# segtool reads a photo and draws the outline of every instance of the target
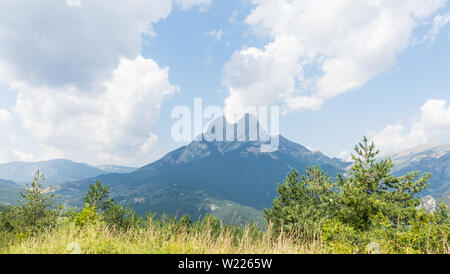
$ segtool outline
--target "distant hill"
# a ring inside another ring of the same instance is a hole
[[[88,178],[95,177],[109,172],[81,163],[77,163],[69,160],[61,159],[53,160],[33,163],[19,162],[15,162],[3,164],[0,164],[0,178],[13,181],[23,186],[32,182],[35,173],[38,169],[46,178],[46,185],[51,185],[55,186],[65,182],[76,181]]]
[[[430,181],[430,187],[425,190],[424,195],[430,195],[436,199],[440,199],[450,205],[450,144],[442,145],[430,144],[392,155],[391,157],[396,165],[394,168],[394,175],[403,175],[411,171],[430,172],[434,175]]]
[[[234,215],[245,215],[252,211],[255,218],[261,217],[261,210],[270,206],[276,194],[277,183],[281,183],[288,172],[294,168],[302,172],[309,166],[319,165],[333,177],[349,164],[340,160],[330,158],[319,152],[313,152],[304,147],[289,140],[283,136],[279,136],[279,146],[276,151],[269,153],[260,152],[263,141],[259,138],[255,141],[249,141],[248,130],[251,117],[247,117],[237,124],[245,123],[246,131],[245,141],[218,141],[208,142],[203,138],[169,153],[160,160],[127,174],[105,174],[89,179],[64,184],[57,188],[63,199],[70,201],[74,204],[81,205],[81,197],[88,189],[89,184],[94,183],[97,179],[103,183],[112,187],[112,194],[117,200],[130,205],[141,213],[151,211],[179,216],[186,213],[196,217],[209,213],[223,214],[222,218],[230,218]],[[215,129],[211,128],[203,137],[209,134],[214,134]],[[227,124],[227,127],[239,126]]]
[[[115,165],[98,165],[100,166],[95,166],[95,167],[108,173],[130,173],[137,170],[138,169],[134,167],[130,167]]]
[[[5,180],[0,179],[0,207],[15,203],[18,200],[19,196],[19,191],[23,189],[22,187],[18,185],[11,181]]]

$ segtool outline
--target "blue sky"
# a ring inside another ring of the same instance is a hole
[[[4,1],[0,3],[0,87],[0,138],[2,142],[0,162],[21,160],[32,161],[65,158],[93,164],[110,163],[138,166],[151,162],[183,144],[172,140],[170,130],[176,120],[171,118],[172,109],[179,105],[193,106],[195,96],[202,98],[204,105],[217,105],[231,112],[236,106],[259,105],[279,105],[284,114],[280,116],[280,132],[287,138],[328,155],[347,158],[353,146],[366,134],[388,154],[434,141],[448,143],[450,139],[450,9],[446,0],[433,0],[426,4],[421,1],[326,1],[283,1],[215,0],[141,1],[125,6],[119,1],[80,2],[74,6],[58,4],[53,0],[43,1],[41,5],[27,5],[25,1]],[[16,20],[6,13],[17,14]]]

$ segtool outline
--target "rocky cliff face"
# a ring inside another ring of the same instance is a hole
[[[435,212],[437,208],[437,204],[435,200],[431,195],[428,195],[423,198],[422,199],[421,205],[418,206],[418,209],[423,209],[427,212],[429,213],[433,213]]]

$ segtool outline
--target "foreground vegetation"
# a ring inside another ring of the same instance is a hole
[[[164,225],[158,222],[151,222],[143,226],[125,230],[109,227],[102,223],[90,224],[81,228],[75,224],[66,224],[47,232],[10,244],[2,249],[1,253],[24,254],[66,254],[70,253],[99,254],[223,254],[258,253],[256,254],[273,253],[287,254],[292,253],[317,253],[321,252],[319,244],[311,246],[297,244],[288,237],[280,237],[275,240],[270,238],[270,234],[248,228],[241,230],[228,227],[219,229],[214,227],[214,221],[209,224],[201,224],[190,227],[173,223]]]
[[[37,173],[34,181],[21,195],[23,201],[17,206],[0,210],[0,253],[196,253],[397,253],[432,253],[449,254],[450,221],[448,208],[441,203],[436,210],[431,212],[419,207],[420,201],[418,194],[427,187],[431,174],[410,173],[398,178],[391,174],[393,165],[391,160],[375,161],[378,151],[365,140],[355,148],[354,163],[348,175],[339,177],[336,183],[318,168],[308,168],[305,175],[301,177],[297,171],[292,171],[278,188],[278,195],[271,208],[263,212],[269,227],[263,230],[252,224],[242,227],[222,224],[220,220],[208,215],[204,219],[193,222],[188,215],[178,218],[148,214],[144,217],[139,216],[130,208],[124,207],[108,197],[110,189],[99,182],[92,186],[82,200],[86,204],[82,210],[66,210],[62,207],[53,205],[55,197],[50,191],[43,191],[43,176]]]

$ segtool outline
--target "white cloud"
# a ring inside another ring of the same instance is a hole
[[[13,132],[10,131],[11,125],[12,116],[11,114],[8,110],[4,109],[0,109],[0,161],[4,161],[8,159],[10,159],[14,157],[11,150],[10,149],[14,143],[15,136],[14,136]]]
[[[440,136],[450,131],[450,106],[446,106],[446,100],[437,100],[431,99],[426,102],[426,104],[421,107],[421,115],[410,126],[402,124],[393,125],[389,125],[385,128],[379,131],[372,131],[368,133],[369,137],[382,152],[384,154],[399,152],[406,149],[416,147],[431,142],[435,138]]]
[[[204,11],[211,5],[212,1],[213,0],[176,0],[176,2],[180,5],[181,9],[186,10],[188,10],[195,6],[199,6],[202,12],[203,11]]]
[[[214,30],[210,32],[206,32],[205,35],[210,36],[214,38],[218,41],[220,41],[222,38],[223,34],[223,30],[221,29],[217,30]]]
[[[341,159],[342,160],[347,162],[351,162],[352,160],[352,158],[351,153],[345,150],[343,151],[342,151],[338,154],[337,158]]]
[[[81,6],[81,0],[67,0],[66,2],[68,6],[73,7],[77,7]]]
[[[62,86],[70,84],[85,88],[97,83],[110,76],[112,71],[117,67],[119,59],[123,57],[132,59],[140,55],[142,33],[151,33],[151,24],[156,22],[165,17],[171,12],[172,2],[165,0],[126,1],[114,0],[107,0],[85,1],[78,7],[69,7],[64,1],[44,0],[34,3],[24,0],[1,1],[0,6],[0,72],[5,70],[9,72],[7,76],[0,74],[0,81],[9,84],[13,82],[26,80],[30,85],[39,86]]]
[[[436,38],[439,33],[450,21],[450,12],[447,13],[442,15],[438,15],[434,18],[431,29],[430,29],[426,35],[419,39],[413,42],[416,44],[419,44],[427,42],[429,42],[432,44],[435,42]]]
[[[140,150],[142,153],[146,153],[150,152],[157,143],[157,135],[152,133],[151,133],[148,139],[141,145]]]
[[[434,42],[438,34],[450,21],[450,12],[447,13],[443,15],[439,15],[435,17],[433,22],[433,26],[428,35],[429,36],[427,36],[432,43]]]
[[[257,33],[270,38],[271,42],[263,48],[250,47],[234,53],[230,61],[224,67],[224,82],[228,87],[230,95],[225,102],[226,113],[230,113],[242,106],[264,104],[281,104],[285,112],[306,109],[318,110],[324,101],[362,86],[376,75],[394,64],[398,55],[411,44],[413,30],[422,22],[434,14],[437,10],[445,5],[446,0],[432,0],[428,1],[418,0],[402,1],[380,0],[319,0],[315,1],[301,0],[254,0],[255,7],[246,19],[246,23]]]
[[[160,68],[153,60],[138,57],[133,60],[122,58],[110,81],[105,81],[100,90],[89,93],[81,91],[73,86],[68,86],[61,89],[48,87],[36,89],[25,84],[17,84],[13,87],[19,91],[16,109],[21,118],[24,128],[28,129],[42,144],[64,151],[72,156],[94,154],[90,157],[98,157],[97,161],[124,161],[131,157],[136,158],[139,152],[148,153],[156,141],[156,135],[151,132],[152,126],[157,122],[163,100],[178,90],[168,81],[168,68]]]
[[[2,123],[6,123],[10,121],[11,115],[9,111],[5,109],[0,109],[0,124]]]
[[[0,84],[5,84],[18,92],[15,109],[11,113],[0,110],[0,161],[32,159],[44,160],[55,157],[63,157],[92,163],[107,162],[130,164],[143,164],[157,141],[157,135],[151,131],[157,121],[163,101],[179,89],[168,81],[168,68],[161,68],[152,60],[141,57],[142,35],[155,35],[151,25],[170,15],[175,0],[144,0],[122,1],[118,0],[72,1],[43,0],[38,2],[17,0],[13,1],[0,1]],[[184,10],[199,5],[204,8],[210,4],[210,0],[192,1],[176,0]],[[14,116],[15,123],[1,123]],[[25,135],[31,135],[24,144]]]
[[[34,155],[22,152],[22,151],[17,150],[13,150],[12,152],[15,157],[20,161],[31,162],[36,161],[36,157]]]

